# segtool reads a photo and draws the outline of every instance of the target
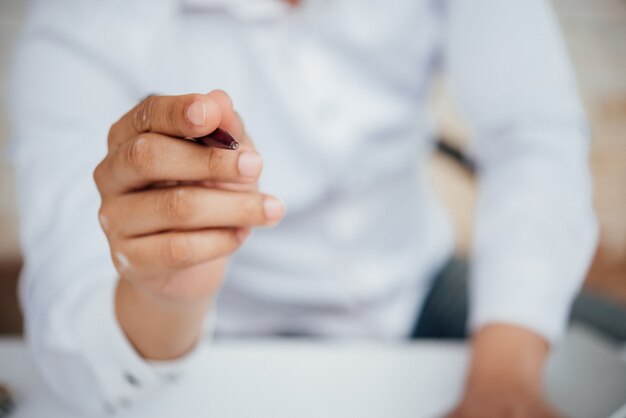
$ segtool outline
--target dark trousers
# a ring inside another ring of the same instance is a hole
[[[425,300],[420,314],[411,334],[411,338],[452,339],[465,339],[467,335],[466,326],[468,314],[468,290],[467,283],[468,270],[466,262],[456,257],[447,262],[434,279],[431,289]]]

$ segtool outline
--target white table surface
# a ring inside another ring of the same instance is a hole
[[[437,417],[441,415],[453,405],[460,395],[467,359],[467,348],[464,344],[433,342],[412,342],[394,345],[354,342],[346,343],[303,340],[223,341],[210,348],[203,365],[191,375],[162,391],[150,401],[117,411],[115,417],[177,417],[264,418],[348,417],[369,418]],[[573,329],[552,358],[547,375],[548,392],[552,401],[572,418],[608,418],[626,398],[626,363],[618,359],[616,351],[584,329]],[[11,418],[47,417],[56,418],[77,416],[52,397],[37,372],[21,339],[0,338],[0,381],[10,385],[16,395],[18,405]]]

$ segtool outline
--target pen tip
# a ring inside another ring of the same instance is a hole
[[[239,143],[234,141],[232,143],[231,141],[230,148],[232,150],[237,150],[239,147]]]

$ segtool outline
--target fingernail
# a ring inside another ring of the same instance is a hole
[[[186,113],[188,121],[193,125],[198,127],[202,127],[206,125],[206,104],[201,101],[197,101],[189,106]]]
[[[247,152],[240,154],[238,161],[238,167],[240,175],[244,177],[255,178],[259,176],[261,172],[263,164],[261,157],[257,154],[253,152]]]
[[[277,199],[271,196],[266,196],[264,200],[264,210],[265,216],[268,221],[277,221],[281,219],[285,213],[285,209],[283,204]]]

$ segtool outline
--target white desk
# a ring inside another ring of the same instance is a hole
[[[161,393],[149,404],[135,405],[114,415],[120,417],[167,417],[272,418],[341,417],[376,418],[429,417],[440,416],[454,404],[460,393],[467,360],[467,349],[463,344],[423,342],[389,346],[359,342],[343,343],[274,340],[270,341],[235,341],[218,343],[211,348],[201,369]],[[583,329],[574,329],[552,359],[547,376],[550,399],[572,418],[608,418],[620,402],[626,401],[626,363],[620,361],[609,346],[596,339]],[[65,418],[73,415],[50,396],[33,366],[23,342],[17,339],[0,339],[0,380],[11,385],[17,396],[18,407],[11,416],[15,418]]]

